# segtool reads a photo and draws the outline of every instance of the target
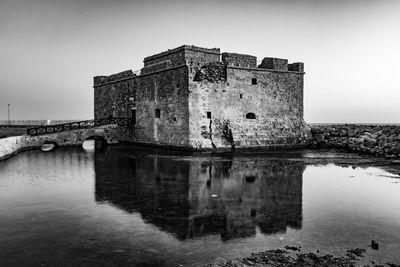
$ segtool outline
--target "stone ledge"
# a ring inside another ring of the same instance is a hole
[[[167,55],[175,53],[182,50],[188,50],[197,51],[205,53],[214,54],[220,55],[220,49],[218,48],[204,48],[191,45],[183,45],[176,48],[161,52],[144,58],[143,62],[156,59]]]
[[[303,75],[307,73],[304,72],[292,71],[287,70],[276,70],[272,69],[258,68],[250,68],[234,66],[227,66],[227,69],[238,69],[254,71],[269,72],[284,73],[299,74]]]

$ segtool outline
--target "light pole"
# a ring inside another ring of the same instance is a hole
[[[8,104],[8,122],[9,126],[11,126],[10,119],[10,104]]]

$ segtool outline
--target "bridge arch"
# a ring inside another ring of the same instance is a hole
[[[52,151],[60,147],[59,146],[59,145],[57,141],[55,140],[46,140],[40,145],[40,149],[45,152]]]
[[[102,149],[108,146],[108,142],[106,138],[106,137],[99,135],[91,135],[83,139],[82,147],[92,149]],[[89,142],[87,142],[88,140]],[[93,142],[91,142],[92,140]],[[89,143],[90,141],[91,143]]]
[[[65,129],[65,125],[57,126],[50,126],[53,128],[47,128],[43,129],[39,127],[29,131],[23,145],[25,147],[40,147],[44,144],[53,144],[56,149],[56,147],[71,146],[83,146],[84,141],[94,140],[87,150],[104,148],[108,145],[114,144],[118,144],[122,132],[120,129],[122,126],[115,124],[95,126],[90,127],[86,124],[81,127],[88,127],[86,128],[80,128],[76,126],[79,129]],[[71,127],[75,125],[75,122]],[[50,127],[49,125],[44,127]]]
[[[108,143],[105,137],[100,135],[93,135],[86,137],[84,141],[89,140],[101,141],[107,144],[108,144]]]

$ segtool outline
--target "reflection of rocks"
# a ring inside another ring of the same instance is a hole
[[[280,232],[285,232],[287,227],[301,228],[302,222],[302,174],[305,168],[286,161],[270,160],[260,160],[254,161],[250,158],[220,158],[213,160],[208,157],[192,159],[188,161],[175,160],[171,157],[144,152],[137,156],[134,152],[122,152],[120,148],[112,148],[106,153],[96,153],[95,158],[96,184],[96,201],[110,203],[128,212],[139,212],[145,221],[173,234],[180,239],[190,238],[212,234],[219,234],[223,240],[242,237],[255,236],[257,225],[262,233],[269,234]]]

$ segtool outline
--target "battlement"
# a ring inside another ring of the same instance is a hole
[[[298,72],[303,73],[304,71],[304,63],[300,62],[297,62],[289,64],[287,59],[275,58],[269,57],[265,57],[262,61],[260,65],[258,65],[258,68],[263,69],[269,70],[288,71]]]
[[[120,80],[127,79],[131,78],[135,76],[132,71],[133,70],[127,70],[122,72],[121,72],[107,76],[95,76],[94,79],[94,86],[98,86],[104,84],[109,83]]]
[[[262,63],[258,66],[259,68],[272,69],[277,70],[288,71],[288,61],[287,59],[273,58],[269,57],[265,57],[262,61]]]
[[[295,62],[297,63],[288,64],[288,70],[291,71],[304,72],[304,63],[300,62]]]
[[[176,48],[167,50],[144,58],[143,63],[144,61],[144,66],[150,65],[156,63],[153,61],[158,61],[157,59],[167,56],[175,54],[189,50],[196,52],[206,53],[220,55],[220,49],[218,48],[204,48],[191,45],[183,45]]]
[[[217,58],[217,61],[219,61],[220,52],[220,48],[205,48],[189,45],[184,45],[179,47],[149,56],[143,59],[145,69],[147,66],[156,64],[169,59],[174,66],[178,65],[182,65],[191,60],[197,55],[197,57],[202,56],[205,54],[211,55]]]
[[[147,74],[174,67],[183,65],[187,65],[191,67],[198,68],[213,62],[221,62],[227,67],[234,67],[264,70],[285,71],[297,72],[304,73],[304,64],[300,62],[289,64],[287,59],[267,57],[263,59],[261,64],[257,66],[257,57],[252,55],[225,52],[220,54],[220,48],[205,48],[189,45],[184,45],[179,47],[172,49],[144,58],[144,66],[141,70],[141,74]]]
[[[195,71],[208,64],[218,62],[222,63],[224,67],[243,68],[260,71],[266,71],[293,72],[304,73],[304,63],[298,62],[288,64],[288,60],[279,58],[265,57],[257,67],[257,57],[252,55],[225,52],[221,54],[219,48],[206,48],[190,45],[184,45],[143,58],[144,66],[140,71],[140,75],[145,75],[182,66],[186,66],[190,67],[190,72]],[[131,70],[121,72],[107,76],[98,76],[94,77],[94,86],[99,86],[121,80],[132,78],[136,76]]]
[[[224,52],[226,53],[222,53],[222,62],[227,66],[247,67],[248,68],[256,68],[257,66],[257,57],[251,55],[232,53],[228,53]]]
[[[141,69],[141,75],[142,75],[155,72],[160,70],[167,69],[173,67],[173,63],[169,60],[163,60],[165,61],[158,62],[147,66]]]

